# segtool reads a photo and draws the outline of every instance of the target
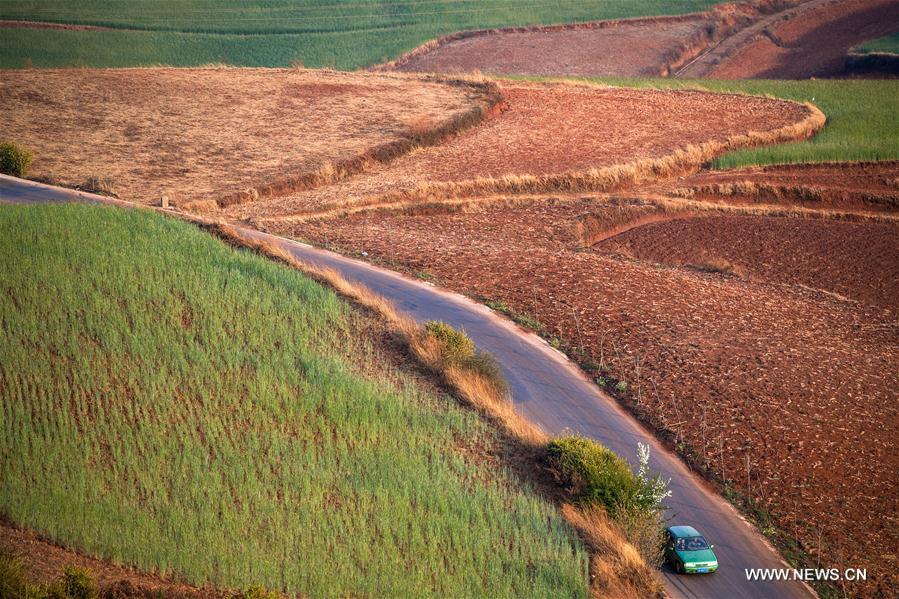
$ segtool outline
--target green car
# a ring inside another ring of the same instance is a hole
[[[664,548],[665,558],[678,574],[693,573],[712,573],[718,569],[718,563],[716,555],[712,550],[715,545],[709,545],[702,535],[694,528],[690,526],[671,526],[665,532],[665,544]]]

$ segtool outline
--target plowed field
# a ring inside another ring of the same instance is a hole
[[[892,522],[899,483],[899,449],[896,445],[899,332],[896,327],[899,225],[888,222],[843,222],[825,218],[738,217],[685,212],[686,219],[651,224],[619,234],[591,251],[583,248],[585,224],[591,217],[614,224],[652,214],[658,208],[615,198],[536,196],[488,203],[471,202],[455,213],[439,207],[423,214],[363,213],[325,221],[279,225],[277,231],[321,243],[438,281],[441,285],[491,300],[540,327],[597,375],[628,382],[620,398],[647,421],[663,430],[698,465],[739,493],[821,562],[867,566],[873,579],[865,593],[884,592],[896,583],[890,553],[899,541]],[[738,275],[706,271],[711,258],[730,261]]]
[[[681,218],[648,224],[627,231],[601,242],[595,249],[605,253],[619,253],[652,263],[729,271],[747,278],[829,291],[844,297],[896,312],[899,293],[899,229],[896,224],[846,222],[824,219],[735,216],[707,216],[691,218]]]
[[[729,203],[790,205],[816,209],[873,211],[877,212],[899,210],[899,161],[779,165],[741,169],[704,171],[677,181],[663,183],[653,188],[665,194],[711,201],[725,201]]]
[[[677,59],[684,50],[684,44],[702,32],[712,21],[707,15],[697,15],[686,18],[642,19],[609,23],[600,27],[552,27],[493,32],[463,37],[411,58],[396,67],[401,71],[442,72],[479,70],[485,73],[502,74],[574,76],[657,76],[666,72],[669,63]]]
[[[795,11],[795,16],[767,27],[760,35],[747,39],[719,64],[713,67],[707,75],[715,78],[730,79],[756,78],[795,79],[814,77],[840,76],[844,74],[847,54],[851,48],[865,41],[883,36],[895,31],[899,22],[899,0],[846,0],[844,1],[818,2],[814,8]],[[691,70],[690,77],[701,73],[697,70]]]

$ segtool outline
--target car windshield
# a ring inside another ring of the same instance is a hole
[[[707,549],[709,548],[709,546],[703,537],[697,536],[698,537],[679,538],[677,539],[676,548],[679,551],[697,551]]]

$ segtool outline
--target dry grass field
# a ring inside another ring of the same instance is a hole
[[[0,122],[0,137],[30,148],[36,156],[31,175],[70,186],[84,185],[91,177],[122,198],[157,205],[164,194],[182,203],[241,195],[256,196],[272,183],[340,178],[342,171],[364,168],[368,162],[407,151],[416,140],[480,115],[484,94],[480,87],[425,77],[390,74],[363,74],[295,69],[249,69],[215,68],[185,69],[154,68],[150,69],[85,69],[4,71],[0,88],[0,104],[12,107]]]

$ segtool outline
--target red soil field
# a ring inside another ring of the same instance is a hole
[[[767,136],[813,117],[804,105],[784,101],[748,96],[689,91],[649,90],[569,85],[514,84],[503,87],[506,110],[500,115],[437,146],[423,148],[343,182],[290,195],[228,207],[227,214],[232,217],[260,219],[318,212],[349,206],[376,203],[379,196],[404,192],[440,183],[497,179],[514,182],[516,177],[564,175],[631,163],[639,159],[662,159],[679,150],[711,142],[720,144],[751,131]],[[680,166],[697,168],[704,157],[697,155]]]
[[[797,284],[838,294],[847,298],[895,312],[899,305],[899,223],[873,223],[845,222],[825,219],[737,216],[702,216],[691,218],[681,218],[647,224],[608,239],[594,246],[599,252],[629,255],[643,261],[679,266],[719,263],[731,267],[745,278],[789,285]]]
[[[489,32],[460,38],[413,57],[397,66],[397,70],[425,72],[478,71],[495,74],[578,76],[658,76],[667,73],[669,63],[677,60],[684,51],[684,42],[702,34],[712,21],[707,15],[696,15],[686,18],[639,19],[608,22],[608,26],[584,27],[551,27]]]
[[[26,577],[31,583],[49,583],[59,578],[66,568],[73,567],[88,569],[96,582],[103,598],[158,598],[210,599],[221,597],[231,597],[229,593],[208,588],[199,588],[138,571],[132,568],[85,556],[46,541],[34,532],[18,528],[4,521],[0,521],[0,549],[17,556],[22,560]]]
[[[703,75],[724,79],[762,78],[791,79],[840,76],[845,74],[846,56],[851,48],[865,41],[887,35],[899,29],[899,0],[831,0],[816,2],[806,10],[796,9],[792,17],[765,28],[761,35],[746,39],[744,46],[732,48],[731,54],[707,73],[691,70],[684,74],[691,76]]]
[[[670,181],[648,188],[659,193],[708,201],[725,201],[730,204],[786,204],[818,209],[855,210],[878,212],[899,210],[899,161],[882,161],[878,162],[865,162],[777,165],[727,170],[704,171],[676,181]]]
[[[699,255],[701,243],[731,244],[750,269],[769,259],[772,265],[745,278],[668,267],[584,249],[579,222],[604,210],[620,211],[611,198],[533,196],[495,205],[475,204],[455,213],[439,208],[424,214],[361,213],[335,219],[278,226],[278,232],[328,245],[412,273],[425,272],[447,287],[475,296],[502,301],[514,312],[537,320],[578,359],[607,367],[611,377],[629,382],[621,399],[641,417],[676,441],[696,465],[750,498],[753,506],[766,510],[779,528],[800,541],[802,549],[828,563],[868,567],[873,579],[865,593],[888,593],[898,582],[890,555],[899,542],[894,522],[899,494],[899,449],[896,442],[899,335],[895,322],[896,293],[896,225],[765,218],[755,245],[737,217],[666,223],[653,238],[688,245]],[[847,300],[810,287],[837,287],[849,296],[866,297],[880,306]],[[660,243],[646,241],[656,263],[665,257]],[[835,262],[816,274],[805,271],[831,259]],[[864,256],[865,246],[880,248],[874,256]],[[867,272],[885,287],[862,280]]]
[[[706,12],[680,16],[625,19],[561,25],[522,27],[461,32],[430,41],[401,57],[377,68],[432,72],[453,72],[478,70],[487,73],[502,74],[577,76],[666,76],[716,46],[728,37],[808,0],[749,0],[721,4]]]

